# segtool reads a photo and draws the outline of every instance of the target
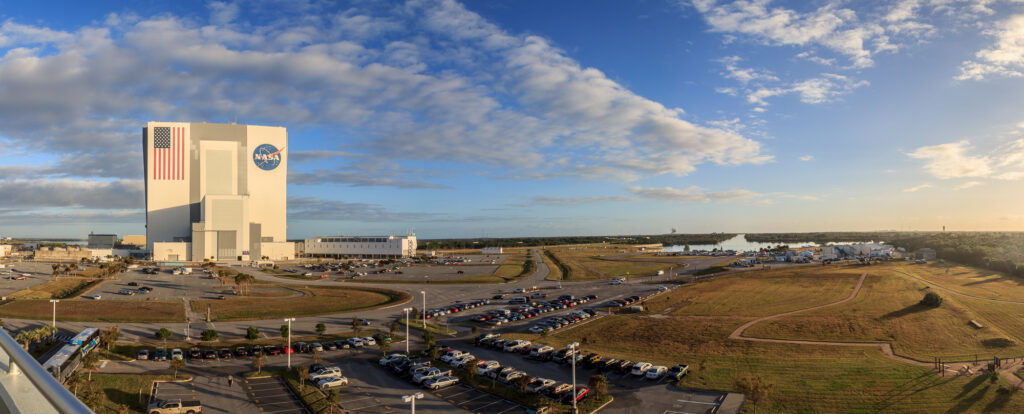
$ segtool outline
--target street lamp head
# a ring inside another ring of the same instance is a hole
[[[293,322],[297,319],[293,318],[285,318],[284,321],[287,322]]]
[[[577,342],[575,342],[568,345],[567,348],[577,348],[580,344]]]
[[[412,395],[403,396],[403,402],[410,402],[414,400],[415,399],[421,399],[423,398],[423,394],[422,392],[418,392]]]
[[[425,295],[426,292],[424,291],[420,291],[420,293]]]
[[[53,303],[57,303],[61,301],[58,299],[51,299],[50,302]]]

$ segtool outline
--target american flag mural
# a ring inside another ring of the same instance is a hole
[[[185,127],[154,127],[153,138],[153,180],[162,180],[180,181],[185,179],[185,159],[186,155],[185,132]]]

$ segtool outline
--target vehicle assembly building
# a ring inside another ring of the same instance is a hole
[[[149,122],[142,130],[145,178],[146,224],[146,246],[156,261],[253,260],[293,260],[295,253],[294,244],[286,241],[287,227],[287,133],[284,127],[178,122]]]

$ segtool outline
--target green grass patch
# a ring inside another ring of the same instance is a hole
[[[175,379],[172,375],[102,374],[93,373],[91,382],[86,380],[86,375],[78,375],[68,385],[69,389],[76,393],[79,398],[96,413],[116,413],[121,412],[122,407],[127,408],[127,412],[136,413],[145,413],[154,381],[170,381]],[[190,378],[186,375],[178,374],[177,381],[186,380]]]
[[[725,272],[729,270],[723,265],[715,265],[698,271],[693,274],[693,276],[700,276],[718,273]]]
[[[571,271],[568,266],[562,263],[550,250],[544,249],[542,252],[548,264],[549,275],[544,279],[549,280],[561,280],[568,277]]]
[[[158,323],[163,322],[185,322],[184,308],[181,301],[173,300],[147,300],[143,301],[113,300],[75,300],[61,301],[57,306],[58,321],[93,321],[119,323],[138,322]],[[17,300],[8,302],[0,306],[0,317],[21,319],[50,320],[53,311],[53,307],[49,300]]]
[[[441,335],[451,335],[456,333],[456,330],[449,329],[434,323],[428,322],[426,325],[426,330]],[[423,319],[412,319],[409,323],[410,329],[415,330],[423,331]],[[399,317],[398,321],[403,327],[403,331],[407,320]]]

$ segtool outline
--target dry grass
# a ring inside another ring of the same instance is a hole
[[[502,280],[493,279],[498,282],[502,282],[506,280],[515,278],[521,274],[525,263],[528,257],[528,249],[523,248],[519,249],[505,249],[503,250],[508,256],[495,271],[492,278],[499,278]],[[480,283],[478,282],[468,282],[471,283]]]
[[[58,320],[67,321],[137,322],[184,322],[185,318],[182,301],[172,300],[124,301],[110,300],[62,300],[57,306]],[[26,319],[50,320],[53,309],[48,300],[16,300],[0,306],[0,317]]]
[[[69,278],[58,278],[58,279],[45,282],[36,286],[7,295],[8,299],[49,299],[55,297],[55,295],[65,291],[73,290],[96,280],[97,279]]]
[[[751,272],[721,277],[705,282],[700,282],[664,294],[646,302],[651,312],[673,315],[750,316],[755,317],[771,315],[802,308],[835,302],[848,296],[855,286],[860,270],[842,270],[814,268],[795,271],[779,271]]]
[[[677,264],[646,260],[616,260],[613,256],[630,254],[633,250],[627,246],[596,244],[592,245],[560,246],[548,248],[550,252],[570,270],[565,280],[593,280],[608,279],[621,276],[632,277],[638,277],[651,276],[662,270],[667,270]]]
[[[838,341],[891,341],[896,352],[923,361],[931,361],[935,356],[947,358],[977,354],[988,355],[994,352],[1005,355],[1024,355],[1024,347],[1019,339],[1007,332],[1021,332],[989,318],[974,309],[979,306],[1013,319],[1015,313],[1008,313],[1004,308],[1016,308],[1017,314],[1024,313],[1024,305],[990,307],[977,303],[966,303],[963,298],[939,292],[944,298],[943,305],[936,309],[917,304],[928,290],[925,284],[879,267],[873,267],[859,295],[849,302],[832,307],[782,318],[755,325],[745,332],[749,336],[775,338]],[[1016,346],[994,349],[982,341],[994,338],[1015,338]],[[976,319],[987,327],[980,330],[969,327],[967,322]],[[1012,327],[1021,327],[1021,323],[1013,322]]]
[[[336,288],[328,287],[316,287],[312,288],[300,289],[305,293],[300,297],[276,298],[231,298],[223,300],[196,300],[191,302],[192,309],[197,312],[206,312],[209,305],[214,321],[235,320],[247,320],[288,316],[304,316],[336,313],[355,310],[366,309],[387,305],[399,301],[410,300],[408,293],[379,289]]]
[[[834,412],[899,412],[916,413],[953,412],[1019,412],[1024,409],[1024,399],[1013,394],[1001,394],[982,377],[940,377],[923,368],[903,364],[887,358],[875,349],[757,343],[727,340],[727,334],[749,318],[729,317],[687,317],[611,316],[538,341],[559,346],[578,340],[583,344],[583,352],[597,352],[602,355],[668,365],[687,362],[692,371],[682,382],[681,386],[705,389],[734,390],[734,378],[749,374],[759,375],[775,386],[768,400],[758,408],[763,412],[795,413]],[[745,404],[745,412],[753,412],[752,404]],[[1001,380],[999,385],[1009,386]]]
[[[905,272],[946,288],[969,295],[981,297],[1024,302],[1024,279],[1017,278],[983,269],[947,264],[932,263],[925,265],[906,264],[894,266],[893,269]]]

